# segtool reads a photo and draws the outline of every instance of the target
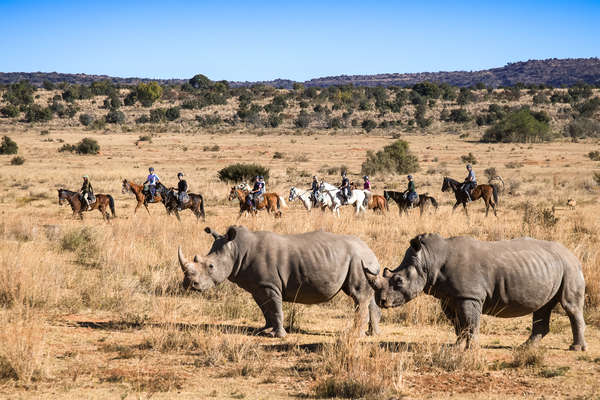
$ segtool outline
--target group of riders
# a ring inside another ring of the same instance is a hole
[[[256,176],[254,179],[254,185],[246,198],[247,204],[255,210],[262,196],[266,190],[266,184],[263,176]],[[156,195],[158,185],[160,180],[153,167],[150,167],[148,176],[144,184],[144,192],[147,202],[152,203]],[[86,209],[93,205],[95,198],[92,185],[89,179],[88,175],[83,175],[83,184],[80,191],[81,200]],[[187,200],[188,185],[184,177],[183,171],[177,174],[178,181],[177,196],[178,210],[181,210]],[[341,175],[342,181],[339,187],[342,204],[347,204],[352,194],[352,189],[350,181],[345,170]],[[471,201],[471,192],[477,185],[475,174],[470,164],[466,164],[468,174],[462,186],[468,200]],[[408,183],[407,188],[404,193],[404,198],[412,205],[418,201],[418,196],[416,190],[416,186],[412,175],[407,176]],[[311,189],[312,193],[312,200],[316,205],[321,189],[321,185],[318,180],[317,176],[313,176]],[[368,176],[363,176],[363,190],[371,191],[371,183]]]
[[[477,185],[475,174],[471,165],[467,163],[466,167],[468,174],[464,181],[461,188],[464,192],[469,202],[471,201],[471,192]],[[352,184],[347,176],[346,171],[342,171],[341,177],[342,177],[341,185],[339,187],[340,192],[339,193],[342,204],[347,204],[352,192]],[[416,204],[419,198],[416,190],[416,186],[412,175],[407,175],[407,182],[408,180],[407,188],[404,192],[404,198],[411,206]],[[313,203],[316,204],[321,190],[321,185],[318,180],[317,176],[313,176],[311,190]],[[368,176],[364,175],[363,178],[363,190],[371,191],[371,183]]]

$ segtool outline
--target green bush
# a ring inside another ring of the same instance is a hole
[[[554,139],[547,121],[547,114],[533,113],[527,108],[523,108],[518,110],[510,112],[496,124],[486,130],[481,140],[484,142],[540,142]]]
[[[471,120],[471,117],[467,110],[462,108],[458,108],[460,109],[455,109],[451,110],[450,114],[448,115],[447,120],[452,122],[459,123],[465,123]]]
[[[212,116],[208,115],[207,116],[197,115],[195,119],[199,124],[202,127],[207,127],[217,125],[221,123],[222,121],[221,117],[217,115]]]
[[[11,84],[3,95],[3,99],[9,103],[15,106],[32,104],[34,100],[33,95],[35,88],[26,80],[19,81],[21,82]]]
[[[25,163],[25,159],[23,157],[19,156],[16,156],[12,158],[10,163],[12,164],[10,165],[21,165]]]
[[[81,124],[85,126],[89,126],[94,120],[94,118],[89,114],[84,113],[79,116],[79,120]]]
[[[59,148],[58,152],[73,152],[79,154],[89,154],[94,155],[99,153],[100,147],[97,141],[93,139],[85,137],[78,143],[76,145],[66,144]]]
[[[105,115],[105,119],[106,123],[110,123],[121,124],[126,121],[125,120],[125,116],[123,112],[116,110],[111,110]]]
[[[474,165],[477,164],[477,160],[475,156],[470,152],[466,155],[462,155],[461,158],[461,160],[463,163],[470,164]]]
[[[600,152],[598,151],[592,151],[588,153],[588,157],[593,161],[600,161]]]
[[[298,115],[295,121],[294,120],[294,125],[299,128],[306,128],[309,126],[310,122],[310,118],[309,114],[305,111],[301,110]]]
[[[213,86],[213,82],[208,78],[204,75],[201,74],[197,74],[189,80],[189,84],[195,89],[209,89]]]
[[[7,136],[3,136],[2,141],[0,145],[0,154],[8,155],[11,154],[17,154],[18,150],[18,146],[16,142],[14,142],[11,138]]]
[[[370,175],[380,172],[390,172],[400,174],[411,173],[416,172],[419,168],[418,158],[410,152],[408,143],[402,140],[398,140],[374,154],[372,151],[367,151],[367,159],[362,165],[361,170],[363,174]]]
[[[240,163],[236,164],[230,165],[218,171],[218,177],[220,181],[234,183],[252,180],[256,176],[263,176],[267,182],[269,178],[269,169],[256,164],[243,164]]]
[[[148,83],[140,83],[136,86],[135,91],[135,97],[142,105],[146,107],[150,107],[154,102],[161,98],[163,93],[163,89],[157,82],[153,81]]]
[[[269,127],[275,128],[279,126],[282,123],[283,119],[282,115],[280,114],[270,114],[267,122]]]
[[[180,108],[178,107],[170,107],[172,108],[168,108],[165,112],[165,116],[168,121],[173,121],[179,118],[180,118]]]
[[[11,118],[17,117],[19,114],[19,109],[16,105],[8,104],[0,109],[0,112],[4,117]]]
[[[52,110],[48,107],[43,108],[37,104],[31,104],[27,109],[25,115],[25,122],[45,122],[49,121],[53,118],[53,114]]]
[[[361,124],[362,129],[363,129],[367,132],[369,132],[377,127],[377,123],[374,120],[370,119],[365,119],[367,120],[363,120],[363,121]]]

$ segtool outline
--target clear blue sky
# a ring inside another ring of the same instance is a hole
[[[308,1],[295,3],[271,1],[258,2],[114,1],[91,2],[81,1],[0,1],[0,72],[33,71],[99,74],[156,78],[188,78],[200,72],[215,80],[267,80],[277,78],[300,80],[331,75],[450,70],[475,70],[501,66],[509,62],[532,59],[600,56],[600,1],[482,1],[426,2]]]

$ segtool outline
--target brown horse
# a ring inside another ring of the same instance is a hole
[[[133,182],[123,178],[122,185],[122,195],[130,192],[134,194],[137,200],[137,204],[134,210],[135,215],[137,211],[143,204],[149,215],[148,200],[146,196],[143,192],[143,185],[137,184]],[[154,197],[150,203],[164,203],[161,193],[165,193],[166,189],[163,185],[159,183],[157,190]],[[164,190],[161,189],[164,188]]]
[[[78,215],[83,221],[83,217],[82,213],[85,211],[90,211],[97,209],[100,211],[104,219],[108,221],[110,219],[109,208],[114,219],[116,217],[114,201],[113,197],[109,194],[95,194],[96,201],[90,205],[87,209],[84,209],[79,192],[70,191],[65,189],[58,189],[58,201],[59,205],[63,205],[66,200],[69,203],[73,212],[73,216]]]
[[[229,202],[237,198],[239,200],[240,212],[238,218],[241,217],[244,212],[257,214],[255,213],[259,210],[266,209],[268,213],[273,213],[275,217],[281,217],[282,213],[280,209],[287,206],[283,198],[275,193],[264,193],[262,196],[262,200],[256,205],[256,211],[248,204],[247,200],[249,193],[248,191],[235,186],[231,188],[228,198]]]
[[[368,209],[372,209],[373,211],[377,211],[384,212],[389,211],[389,207],[387,202],[384,196],[380,195],[373,194],[368,204]]]
[[[496,186],[488,184],[482,184],[476,186],[471,192],[470,196],[472,201],[474,201],[480,198],[484,200],[486,208],[486,217],[488,216],[489,208],[491,205],[495,216],[497,216],[496,209],[498,202],[498,191]],[[442,188],[442,192],[451,190],[455,193],[456,202],[453,207],[453,212],[461,203],[467,216],[468,216],[468,211],[466,206],[469,201],[467,194],[463,191],[461,183],[449,177],[444,177]]]
[[[182,211],[188,209],[192,211],[196,217],[198,221],[201,217],[204,222],[206,218],[204,207],[204,200],[202,194],[188,193],[188,200],[180,206]],[[172,211],[180,222],[181,221],[178,208],[178,203],[174,188],[170,188],[167,193],[165,202],[165,206],[170,214]]]

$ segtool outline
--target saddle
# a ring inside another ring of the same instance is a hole
[[[189,195],[187,194],[189,193],[183,193],[180,198],[181,203],[187,203],[190,199]]]

